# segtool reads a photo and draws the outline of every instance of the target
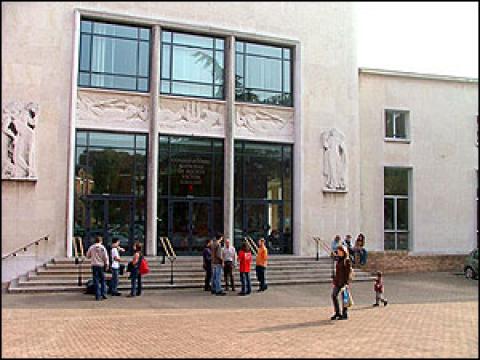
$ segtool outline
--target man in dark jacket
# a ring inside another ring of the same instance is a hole
[[[332,299],[335,311],[335,314],[331,318],[331,320],[340,319],[338,320],[343,320],[348,318],[347,310],[342,300],[342,315],[340,312],[338,301],[338,295],[340,291],[342,292],[341,296],[343,300],[344,287],[348,285],[350,281],[351,269],[351,263],[350,259],[348,255],[348,251],[345,246],[342,245],[337,248],[337,252],[338,260],[336,266],[336,271],[335,276],[333,280],[333,284]]]
[[[210,291],[212,290],[211,283],[212,272],[211,255],[211,241],[209,238],[206,242],[206,243],[205,247],[203,251],[203,268],[205,271],[205,279],[204,290],[206,291]]]

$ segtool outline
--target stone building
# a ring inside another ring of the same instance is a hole
[[[365,233],[367,247],[373,254],[397,254],[399,250],[407,257],[432,256],[440,262],[443,255],[465,254],[477,245],[478,123],[478,80],[358,68],[355,50],[355,18],[352,3],[253,3],[121,2],[2,3],[2,255],[48,234],[49,242],[2,263],[4,282],[55,256],[73,256],[77,237],[86,248],[96,236],[103,236],[107,243],[116,236],[129,250],[135,240],[144,243],[147,255],[155,256],[162,250],[158,237],[168,236],[179,255],[197,255],[205,240],[221,231],[238,245],[244,236],[267,238],[271,254],[315,255],[314,235],[328,242],[336,235]]]

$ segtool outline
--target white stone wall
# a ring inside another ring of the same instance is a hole
[[[412,253],[466,253],[476,245],[476,170],[478,166],[478,148],[476,144],[478,105],[478,83],[473,82],[418,78],[410,76],[392,76],[360,72],[359,89],[361,149],[361,227],[366,236],[368,249],[383,251],[383,193],[384,189],[383,174],[384,166],[404,166],[413,168],[410,200],[411,231]],[[398,143],[385,141],[384,108],[406,109],[410,111],[410,143]]]

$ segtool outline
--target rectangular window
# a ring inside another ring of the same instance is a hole
[[[236,46],[236,77],[235,75],[236,100],[238,101],[288,106],[292,106],[292,93],[291,88],[292,66],[290,53],[292,49],[246,42],[237,41]]]
[[[409,250],[409,245],[409,169],[385,167],[384,172],[384,250]]]
[[[409,111],[389,110],[388,108],[385,112],[385,131],[386,129],[385,137],[388,139],[402,139],[407,140],[409,137],[408,133],[409,117]]]
[[[112,24],[82,19],[81,24],[79,67],[79,75],[78,86],[83,87],[91,87],[148,92],[149,88],[150,35],[150,29],[127,25]]]
[[[161,44],[161,70],[160,93],[165,94],[189,96],[220,99],[224,98],[223,86],[224,82],[224,39],[212,37],[166,31],[162,31]]]

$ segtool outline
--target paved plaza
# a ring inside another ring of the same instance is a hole
[[[2,294],[2,357],[96,357],[100,358],[131,357],[341,357],[478,357],[478,281],[467,280],[458,274],[446,273],[427,274],[398,274],[385,276],[385,291],[390,304],[386,307],[371,308],[374,298],[372,282],[355,283],[352,291],[355,303],[348,321],[329,321],[332,311],[329,284],[270,287],[265,293],[254,293],[248,297],[240,297],[230,291],[226,297],[215,297],[199,289],[148,291],[140,298],[115,297],[101,302],[93,302],[93,295],[75,294]],[[349,343],[342,349],[338,344],[342,341]]]

